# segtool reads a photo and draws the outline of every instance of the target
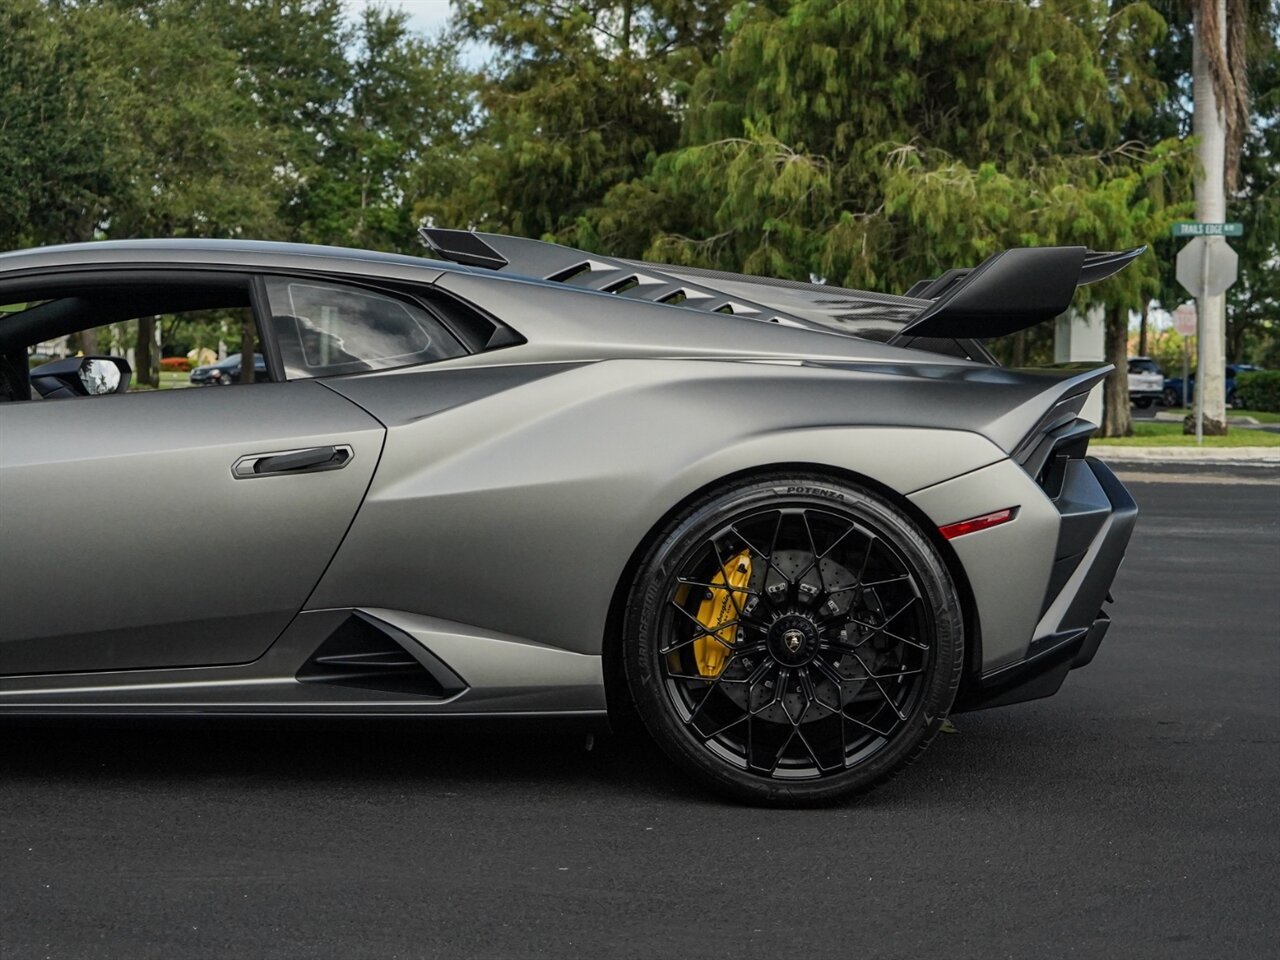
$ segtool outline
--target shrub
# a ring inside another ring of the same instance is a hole
[[[191,362],[185,357],[176,356],[174,357],[165,357],[160,360],[160,366],[162,370],[177,372],[189,372],[191,368]]]
[[[1238,398],[1245,409],[1272,412],[1280,412],[1280,371],[1259,371],[1239,374],[1235,381],[1235,387]]]

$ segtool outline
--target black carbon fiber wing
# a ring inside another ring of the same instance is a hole
[[[993,255],[976,268],[950,270],[935,279],[918,283],[910,290],[913,296],[933,301],[902,328],[897,337],[957,337],[990,338],[1013,333],[1062,314],[1069,308],[1077,286],[1109,278],[1147,250],[1145,246],[1117,252],[1092,252],[1081,246],[1057,247],[1012,248]]]

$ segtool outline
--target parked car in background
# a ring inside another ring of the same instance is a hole
[[[1153,359],[1144,356],[1128,357],[1128,387],[1131,403],[1140,408],[1146,408],[1161,399],[1165,381],[1163,371]]]
[[[1229,364],[1225,369],[1225,390],[1226,402],[1229,407],[1236,407],[1240,405],[1235,386],[1235,379],[1238,374],[1257,371],[1263,369],[1250,364]],[[1183,402],[1183,378],[1165,378],[1163,390],[1163,403],[1167,406],[1181,406]],[[1194,399],[1195,377],[1194,372],[1188,379],[1186,398],[1188,403]],[[1132,375],[1130,378],[1132,391]]]
[[[241,354],[235,353],[216,363],[199,367],[191,371],[189,378],[192,385],[222,385],[240,382],[242,365]],[[269,380],[265,358],[259,354],[254,354],[255,382]]]

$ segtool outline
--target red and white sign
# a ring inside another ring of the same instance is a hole
[[[1197,313],[1195,305],[1190,303],[1185,303],[1176,308],[1172,313],[1175,329],[1183,336],[1192,336],[1196,334],[1197,322]]]

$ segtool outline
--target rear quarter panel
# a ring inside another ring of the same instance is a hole
[[[633,553],[659,521],[684,499],[722,477],[778,464],[828,465],[864,476],[905,495],[1001,461],[1005,452],[977,432],[890,425],[852,426],[860,404],[875,404],[875,390],[838,371],[792,365],[705,361],[617,360],[603,362],[461,369],[425,368],[406,374],[329,381],[329,385],[382,419],[389,427],[386,447],[370,491],[343,546],[311,599],[310,607],[377,606],[469,624],[580,653],[600,653],[611,599]]]

